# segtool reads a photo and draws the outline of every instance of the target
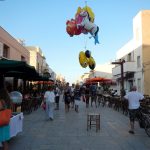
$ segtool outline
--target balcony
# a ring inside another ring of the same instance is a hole
[[[136,72],[136,62],[125,62],[123,65],[124,73],[129,72]],[[121,73],[121,67],[122,66],[118,65],[112,69],[112,75],[115,76],[119,76]]]

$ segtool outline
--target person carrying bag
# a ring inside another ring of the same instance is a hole
[[[9,124],[12,113],[11,109],[7,109],[5,105],[5,103],[2,99],[0,102],[0,127],[3,126],[8,125]]]
[[[8,150],[8,142],[7,142],[10,138],[10,126],[9,124],[12,113],[10,112],[12,112],[11,109],[12,103],[10,99],[10,97],[6,89],[5,88],[1,88],[0,91],[0,144],[1,142],[4,150]]]

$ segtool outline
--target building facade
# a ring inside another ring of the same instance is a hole
[[[25,47],[29,50],[30,54],[30,62],[29,60],[30,65],[34,66],[35,68],[38,72],[38,73],[42,75],[47,72],[50,74],[50,78],[51,80],[55,80],[56,76],[52,69],[50,68],[46,61],[46,59],[40,47],[32,46],[27,46]]]
[[[142,94],[150,95],[150,82],[149,78],[150,74],[150,28],[150,10],[143,10],[145,11],[140,11],[133,19],[133,39],[124,45],[121,49],[117,51],[117,55],[116,62],[120,62],[124,60],[123,67],[123,72],[124,88],[126,91],[130,91],[130,88],[134,85],[136,85],[138,91],[144,93]],[[117,80],[118,90],[121,89],[121,65],[117,64],[112,70],[113,78]]]
[[[90,71],[91,72],[85,73],[81,76],[79,81],[82,83],[85,83],[87,79],[98,77],[107,78],[108,79],[112,79],[112,68],[115,66],[109,63],[105,63],[107,64],[97,65],[95,69]]]
[[[45,58],[43,54],[41,49],[39,48],[41,47],[30,46],[26,46],[26,47],[28,50],[30,54],[30,58],[29,62],[31,66],[34,66],[38,73],[43,74],[41,73],[45,70],[43,69],[48,69],[46,67],[46,63]]]
[[[24,43],[24,40],[18,39],[16,39],[12,36],[4,29],[1,26],[0,28],[0,58],[4,58],[12,60],[24,61],[28,64],[35,67],[35,68],[39,74],[43,75],[43,74],[46,69],[49,74],[50,72],[50,76],[52,79],[55,78],[55,74],[49,66],[46,61],[46,59],[43,54],[41,49],[38,47],[26,47]],[[13,79],[15,78],[6,77],[5,80],[12,84],[13,84]],[[18,85],[19,87],[21,83],[22,85],[22,81],[20,78],[18,81]]]
[[[1,27],[0,28],[0,57],[3,57],[8,59],[22,61],[26,61],[29,65],[29,60],[30,54],[28,50],[23,46],[14,38],[6,31]]]

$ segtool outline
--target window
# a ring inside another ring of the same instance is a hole
[[[39,68],[39,63],[37,63],[37,70],[39,73],[40,66]]]
[[[137,56],[137,68],[141,67],[141,61],[140,56]]]
[[[3,57],[8,58],[9,58],[9,47],[8,46],[4,44],[3,55]]]
[[[137,89],[140,93],[141,91],[141,79],[139,77],[137,80]]]
[[[21,61],[26,61],[24,56],[21,56]]]
[[[0,42],[0,57],[3,57],[3,43]]]
[[[127,57],[127,61],[129,61],[130,63],[131,59],[131,53],[129,53]]]

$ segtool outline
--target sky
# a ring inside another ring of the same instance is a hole
[[[139,11],[144,10],[150,9],[150,0],[83,0],[4,0],[2,1],[0,0],[0,25],[9,33],[15,38],[24,39],[26,46],[39,46],[42,50],[50,67],[56,74],[60,74],[65,77],[66,81],[73,83],[80,76],[90,71],[89,67],[83,68],[80,66],[78,57],[80,51],[90,50],[92,55],[96,62],[96,65],[100,64],[104,64],[108,62],[114,61],[116,57],[116,52],[129,41],[131,40],[133,35],[132,26],[133,19]],[[77,36],[70,37],[66,31],[66,21],[74,18],[76,12],[78,7],[84,7],[86,3],[92,9],[95,15],[95,24],[99,26],[99,33],[98,33],[100,44],[95,45],[93,39],[89,39],[90,35],[81,34]]]

